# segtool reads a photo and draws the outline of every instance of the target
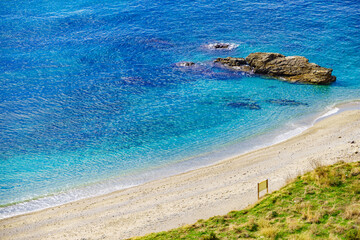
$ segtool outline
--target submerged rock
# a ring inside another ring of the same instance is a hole
[[[253,110],[260,110],[261,108],[258,104],[254,103],[242,102],[230,102],[232,103],[228,103],[227,106],[234,108],[241,108]]]
[[[335,81],[336,77],[332,75],[332,69],[321,67],[318,65],[310,62],[307,58],[300,56],[289,56],[287,57],[278,53],[270,53],[258,52],[256,53],[252,53],[245,58],[234,58],[230,57],[224,58],[218,58],[213,62],[218,62],[232,69],[252,73],[260,74],[292,82],[296,82],[318,84],[329,84]]]

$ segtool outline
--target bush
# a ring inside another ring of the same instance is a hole
[[[254,218],[250,218],[245,227],[247,230],[253,232],[258,230],[258,224],[256,223]]]
[[[359,230],[355,229],[351,229],[347,231],[345,235],[345,238],[349,240],[360,240],[360,235]]]
[[[269,227],[268,227],[261,229],[260,234],[261,235],[266,237],[272,239],[276,238],[277,232],[278,234],[278,229],[273,226]]]
[[[219,240],[219,238],[217,238],[215,233],[213,232],[211,232],[209,236],[205,236],[200,239],[205,240]]]

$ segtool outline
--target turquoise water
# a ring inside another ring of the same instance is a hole
[[[238,152],[249,150],[252,138],[259,145],[269,142],[266,134],[308,125],[313,120],[305,117],[319,114],[337,103],[360,98],[360,3],[356,1],[231,1],[214,2],[210,1],[104,1],[100,3],[92,0],[65,3],[61,1],[22,1],[0,2],[0,205],[23,203],[0,209],[1,217],[37,209],[88,196],[108,192],[209,164],[226,156],[226,149],[238,148]],[[235,56],[242,57],[256,51],[279,52],[285,55],[301,55],[322,66],[331,68],[338,81],[329,86],[298,85],[218,68],[211,63],[217,57]],[[206,46],[216,42],[230,43],[237,47],[231,50],[213,50]],[[198,63],[195,68],[186,69],[175,66],[179,61],[192,61]],[[24,202],[31,199],[50,195],[42,201]],[[290,100],[284,105],[275,100]]]

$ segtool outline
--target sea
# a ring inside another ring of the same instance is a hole
[[[282,141],[307,129],[318,119],[336,112],[339,104],[350,103],[360,98],[360,0],[278,0],[224,0],[220,1],[194,0],[163,1],[147,0],[76,0],[72,1],[54,0],[14,0],[0,2],[0,219],[54,206],[84,198],[108,193],[205,166],[248,151]],[[244,57],[253,52],[276,52],[289,56],[304,56],[318,65],[332,69],[338,81],[326,86],[289,83],[220,67],[212,62],[219,57]],[[178,62],[193,61],[194,66],[184,67]],[[229,48],[221,49],[214,47],[218,43],[228,44]],[[360,109],[360,104],[354,104],[353,108]]]

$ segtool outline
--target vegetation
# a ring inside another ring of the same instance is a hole
[[[321,166],[317,163],[314,164],[314,171],[298,177],[280,190],[266,196],[260,201],[251,207],[241,211],[233,211],[224,216],[216,216],[206,220],[200,220],[194,224],[186,226],[166,232],[154,233],[134,239],[201,239],[205,240],[226,239],[351,239],[360,239],[360,162],[350,163],[340,162],[331,166]]]

